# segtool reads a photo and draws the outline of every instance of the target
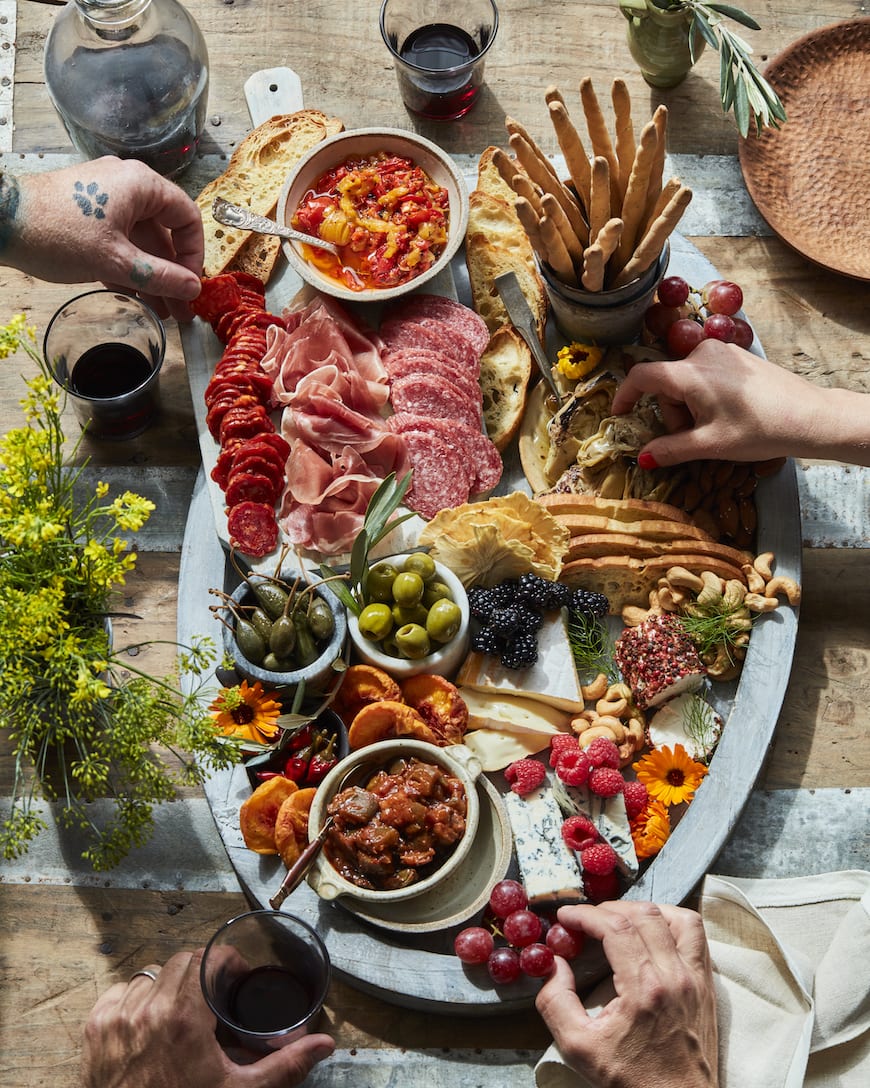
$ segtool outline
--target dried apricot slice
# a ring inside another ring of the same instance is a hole
[[[308,842],[308,816],[316,788],[308,787],[290,794],[283,802],[278,812],[275,827],[274,838],[277,851],[288,868],[293,865]]]
[[[276,776],[261,783],[242,804],[240,810],[240,827],[246,846],[253,851],[265,855],[273,855],[278,853],[275,842],[275,827],[279,810],[286,799],[298,790],[296,783],[282,776]]]
[[[435,744],[439,743],[437,736],[427,725],[421,716],[411,707],[401,702],[393,700],[382,700],[365,705],[355,716],[348,732],[349,746],[353,751],[379,741],[409,736]]]
[[[402,701],[401,691],[397,683],[384,671],[366,664],[359,664],[348,667],[331,707],[342,719],[345,725],[349,728],[357,713],[366,705],[383,700]]]
[[[402,685],[402,693],[407,704],[417,711],[427,725],[439,738],[438,743],[444,746],[461,742],[468,726],[468,707],[454,684],[444,677],[428,674],[418,674],[405,680]]]

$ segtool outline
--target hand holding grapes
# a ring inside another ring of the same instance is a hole
[[[596,1017],[590,1017],[576,992],[574,974],[566,962],[557,957],[555,972],[540,990],[535,1003],[567,1064],[600,1088],[617,1088],[628,1083],[637,1088],[714,1088],[718,1085],[718,1039],[715,996],[708,948],[700,918],[692,910],[615,900],[599,906],[563,907],[558,914],[560,922],[603,942],[603,949],[613,972],[614,997]]]
[[[128,983],[118,983],[103,994],[95,1004],[85,1029],[81,1068],[81,1088],[285,1088],[302,1084],[316,1063],[331,1054],[334,1044],[329,1035],[317,1034],[306,1035],[278,1051],[252,1061],[257,1056],[247,1055],[250,1064],[236,1064],[220,1046],[215,1036],[215,1020],[202,995],[199,978],[201,951],[175,954],[163,967],[148,967],[156,980],[141,972],[134,975]]]

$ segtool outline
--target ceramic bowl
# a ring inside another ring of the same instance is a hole
[[[249,660],[239,647],[233,632],[227,625],[223,626],[223,646],[225,655],[233,661],[235,671],[239,676],[252,682],[259,680],[268,689],[294,689],[304,681],[306,697],[313,697],[322,695],[334,689],[340,677],[334,666],[336,661],[343,658],[347,634],[347,618],[344,606],[327,585],[319,585],[316,594],[328,604],[334,618],[334,629],[333,636],[315,661],[294,671],[278,672],[267,670]],[[251,604],[255,601],[247,584],[243,581],[231,594],[232,600],[238,605]],[[298,572],[283,570],[282,579],[292,583]]]
[[[357,617],[350,612],[346,620],[355,658],[365,664],[374,666],[390,674],[399,681],[421,673],[433,674],[451,678],[458,670],[467,655],[470,635],[470,610],[467,593],[460,579],[442,564],[435,561],[436,579],[444,583],[450,591],[453,601],[459,606],[462,616],[459,630],[452,640],[420,659],[400,658],[384,652],[380,648],[380,644],[364,637],[360,631]],[[407,555],[384,557],[399,566]]]
[[[276,216],[277,222],[290,226],[293,216],[305,193],[322,174],[351,158],[363,158],[383,151],[410,159],[422,168],[434,182],[447,189],[449,197],[449,223],[447,244],[439,259],[427,270],[405,284],[381,289],[350,290],[324,274],[306,259],[303,245],[294,241],[283,241],[283,249],[290,266],[309,284],[320,291],[346,301],[367,302],[384,302],[415,290],[434,278],[447,267],[464,240],[468,219],[468,193],[464,179],[450,156],[434,143],[414,133],[397,129],[371,128],[345,132],[324,140],[298,162],[286,180],[279,197]]]
[[[253,757],[246,760],[244,766],[252,789],[256,789],[262,780],[259,775],[266,773],[281,773],[288,759],[294,754],[291,750],[292,730],[283,731],[271,749],[265,752],[259,750]],[[333,745],[333,755],[339,761],[345,758],[349,752],[347,730],[341,718],[332,710],[327,708],[320,711],[312,722],[314,729],[334,738]]]
[[[452,852],[431,875],[410,886],[393,890],[372,890],[359,887],[340,875],[321,851],[307,876],[308,883],[321,898],[331,900],[341,896],[349,896],[369,904],[383,904],[401,902],[430,892],[445,883],[471,852],[480,822],[480,798],[475,782],[481,773],[481,764],[475,755],[463,744],[441,748],[416,739],[396,739],[371,744],[353,753],[339,763],[326,777],[316,792],[309,815],[309,839],[315,838],[325,821],[328,805],[343,786],[349,772],[364,765],[371,768],[371,773],[388,766],[396,759],[407,757],[438,764],[457,777],[464,787],[467,802],[466,831]]]

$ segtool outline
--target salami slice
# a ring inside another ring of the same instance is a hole
[[[417,374],[436,374],[444,376],[464,392],[480,410],[482,403],[482,395],[479,383],[470,373],[445,354],[424,348],[409,348],[395,351],[384,358],[384,365],[391,380]]]
[[[256,276],[243,270],[232,270],[230,273],[242,289],[247,288],[256,292],[263,298],[265,295],[265,284]]]
[[[209,278],[203,278],[200,294],[188,304],[193,314],[213,325],[223,314],[236,309],[241,299],[241,290],[238,283],[232,275],[223,274]]]
[[[227,505],[232,508],[245,501],[263,503],[273,506],[278,495],[279,489],[269,477],[258,473],[233,471],[230,477],[226,491],[226,497]]]
[[[244,501],[230,508],[227,521],[230,544],[251,557],[264,557],[276,548],[278,536],[278,527],[274,508],[268,504],[252,501]]]
[[[485,322],[475,311],[448,297],[439,295],[421,293],[408,296],[393,305],[390,310],[390,316],[395,315],[411,319],[425,317],[429,317],[445,321],[470,342],[479,356],[484,352],[489,343],[490,333]]]
[[[459,505],[467,501],[469,494],[469,482],[468,467],[459,449],[431,431],[415,429],[409,429],[402,432],[412,467],[411,485],[405,497],[406,504],[425,518],[430,519],[441,510]]]
[[[389,318],[381,324],[379,333],[385,345],[385,355],[402,348],[413,347],[422,347],[441,352],[447,355],[476,378],[479,373],[479,356],[466,339],[453,331],[443,322],[397,318]]]
[[[283,469],[267,458],[259,454],[248,454],[242,448],[234,459],[228,478],[229,483],[239,474],[248,473],[265,476],[271,483],[275,491],[275,499],[283,489],[284,481],[284,474]]]
[[[460,423],[403,413],[398,413],[385,420],[386,427],[405,436],[409,431],[419,430],[436,435],[459,451],[470,475],[469,496],[491,491],[501,479],[503,465],[500,453],[489,439],[480,430],[467,427]]]
[[[436,374],[421,374],[397,378],[392,382],[390,396],[394,411],[403,412],[460,422],[471,428],[481,429],[481,411],[461,389],[447,378]]]

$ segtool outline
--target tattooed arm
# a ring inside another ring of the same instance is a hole
[[[186,302],[199,294],[203,255],[203,230],[198,206],[175,185],[137,161],[106,157],[48,173],[18,176],[0,173],[0,262],[50,282],[82,283],[99,280],[108,286],[137,292],[163,316],[170,314],[182,320],[191,316]]]

